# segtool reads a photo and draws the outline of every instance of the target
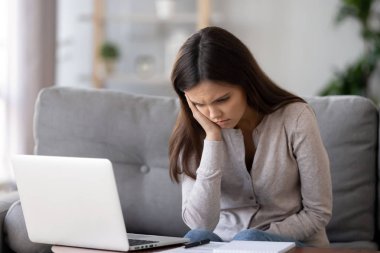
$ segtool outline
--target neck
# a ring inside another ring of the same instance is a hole
[[[250,107],[247,107],[247,108],[244,114],[240,120],[236,127],[237,128],[241,129],[244,132],[252,132],[257,126],[260,122],[261,122],[262,118],[261,114],[257,111]]]

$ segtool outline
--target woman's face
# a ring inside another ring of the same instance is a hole
[[[206,80],[201,82],[197,85],[185,92],[190,100],[203,115],[213,122],[217,124],[222,128],[235,128],[243,116],[249,108],[245,92],[240,86]]]

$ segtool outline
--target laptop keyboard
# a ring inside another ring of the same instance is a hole
[[[128,239],[130,247],[131,246],[143,245],[147,244],[158,243],[158,241],[142,240],[132,239]]]

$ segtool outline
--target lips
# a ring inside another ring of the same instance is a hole
[[[221,125],[226,123],[230,120],[228,119],[224,120],[221,120],[216,122],[216,124]]]

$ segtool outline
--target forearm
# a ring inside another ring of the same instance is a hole
[[[183,206],[182,211],[182,216],[185,223],[192,229],[200,228],[204,229],[213,230],[216,226],[219,220],[220,210],[220,192],[221,176],[216,173],[207,177],[198,176],[196,181],[191,192]]]
[[[222,174],[221,166],[222,144],[221,142],[205,142],[204,150],[202,155],[202,159],[199,167],[197,171],[197,177],[195,181],[187,176],[184,176],[182,184],[183,199],[182,210],[182,216],[184,221],[190,228],[194,229],[198,228],[207,229],[212,231],[216,226],[219,221],[220,209],[221,182]]]
[[[271,223],[269,229],[265,232],[267,232],[284,236],[300,241],[305,241],[317,232],[325,228],[329,221],[331,216],[331,211],[328,207],[318,212],[303,209],[298,214],[294,214],[279,222],[275,222]]]

